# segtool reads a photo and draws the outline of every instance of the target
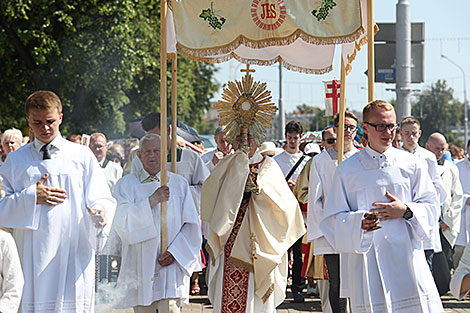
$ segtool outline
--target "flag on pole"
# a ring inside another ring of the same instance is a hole
[[[325,95],[325,116],[335,116],[338,112],[339,103],[340,95],[340,88],[341,84],[337,80],[333,80],[331,81],[324,81]]]

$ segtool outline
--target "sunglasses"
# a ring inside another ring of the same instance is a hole
[[[328,144],[332,144],[335,143],[336,139],[337,138],[330,138],[326,139],[326,141]]]

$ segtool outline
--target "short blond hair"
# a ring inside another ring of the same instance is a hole
[[[44,111],[50,111],[56,109],[59,114],[62,113],[62,104],[60,98],[56,94],[51,91],[44,90],[40,90],[35,92],[28,97],[25,104],[25,110],[27,117],[31,109],[34,109]]]
[[[363,112],[363,122],[367,122],[372,111],[373,111],[379,108],[385,109],[387,111],[394,111],[394,109],[392,105],[388,102],[383,100],[375,100],[370,102],[364,107]]]

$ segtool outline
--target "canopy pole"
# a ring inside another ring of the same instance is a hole
[[[160,60],[160,114],[161,116],[160,121],[161,143],[160,152],[161,150],[161,186],[167,186],[167,163],[168,145],[167,141],[168,137],[167,116],[167,68],[166,41],[167,31],[166,27],[167,9],[167,4],[166,0],[162,0],[160,3]],[[161,202],[161,254],[165,253],[167,249],[167,202]]]
[[[344,132],[345,110],[345,96],[346,78],[346,74],[343,56],[341,54],[341,74],[340,93],[339,116],[339,120],[337,138],[336,143],[337,141],[338,159],[338,164],[343,161],[344,145]]]
[[[172,121],[171,134],[171,172],[177,173],[177,154],[176,150],[177,142],[177,53],[171,55],[172,63],[172,75],[171,108]]]
[[[375,31],[374,27],[373,0],[367,0],[367,26],[368,48],[368,101],[370,102],[375,99],[375,88],[374,84],[375,80],[375,65],[374,56],[375,58],[374,41]]]

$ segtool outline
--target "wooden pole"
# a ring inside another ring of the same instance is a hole
[[[339,119],[337,139],[338,160],[338,164],[343,161],[344,145],[344,132],[345,110],[345,96],[346,78],[346,74],[343,56],[341,56],[341,77],[340,94],[339,115]]]
[[[160,113],[161,117],[160,120],[161,142],[161,186],[166,186],[167,182],[167,163],[168,145],[167,140],[168,136],[167,117],[167,73],[166,38],[167,32],[166,28],[167,8],[167,4],[166,0],[161,0],[160,3],[161,10],[160,15]],[[167,251],[167,203],[162,201],[161,206],[161,254]]]
[[[368,20],[367,26],[368,48],[368,102],[375,100],[375,88],[374,84],[375,80],[375,67],[374,56],[375,52],[374,47],[374,38],[375,34],[374,27],[373,0],[367,0],[367,12]]]
[[[172,124],[171,131],[172,129],[171,144],[171,172],[177,173],[177,154],[176,150],[177,134],[177,53],[171,56],[172,62],[172,79],[171,104]]]

